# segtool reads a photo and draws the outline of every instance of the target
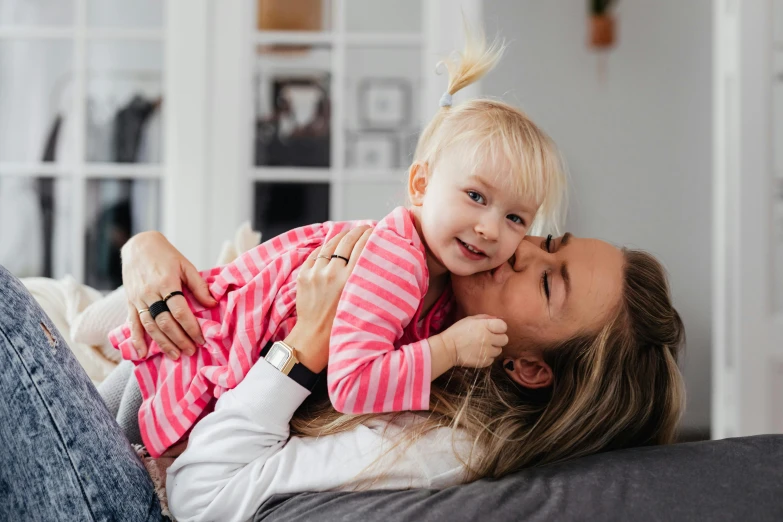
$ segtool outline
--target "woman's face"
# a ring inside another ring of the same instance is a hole
[[[519,349],[546,345],[567,339],[580,332],[597,330],[610,311],[619,303],[623,282],[624,257],[619,249],[601,240],[576,238],[569,233],[550,240],[548,246],[546,238],[528,236],[522,241],[513,258],[496,269],[468,276],[452,276],[453,287],[461,315],[489,314],[504,319],[508,326],[509,344],[503,355],[514,355]]]

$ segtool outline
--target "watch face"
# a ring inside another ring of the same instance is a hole
[[[273,345],[270,349],[265,358],[268,362],[278,369],[282,369],[285,365],[291,355],[288,351],[281,347],[277,345]]]

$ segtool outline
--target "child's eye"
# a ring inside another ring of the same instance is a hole
[[[523,219],[519,216],[515,215],[509,215],[508,218],[509,219],[513,222],[518,224],[525,225],[525,223]]]
[[[476,202],[480,203],[484,203],[485,201],[484,197],[482,195],[475,191],[467,191],[468,196],[473,200]]]

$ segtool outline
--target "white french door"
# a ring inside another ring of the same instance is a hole
[[[714,159],[713,300],[713,438],[719,438],[783,431],[783,0],[740,2],[733,0],[715,0],[714,5],[714,72]]]
[[[163,57],[166,44],[165,1],[141,0],[130,3],[123,0],[0,0],[0,213],[0,262],[19,276],[63,276],[67,274],[105,291],[120,284],[119,249],[130,234],[161,227],[161,200],[165,159],[162,127],[168,99],[163,90],[165,69]]]

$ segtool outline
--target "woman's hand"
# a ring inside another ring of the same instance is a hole
[[[153,319],[149,312],[138,313],[171,292],[181,291],[183,283],[203,306],[211,307],[217,304],[209,292],[206,283],[192,264],[159,232],[144,232],[133,237],[122,248],[122,261],[123,283],[127,294],[129,319],[133,345],[140,357],[144,357],[148,351],[144,336],[145,330],[167,356],[174,360],[179,359],[181,351],[192,356],[197,346],[205,343],[199,324],[183,296],[179,295],[169,298],[166,303],[171,312],[163,312]]]
[[[295,348],[300,362],[313,372],[319,373],[327,366],[331,331],[338,303],[345,284],[357,261],[372,231],[369,227],[358,227],[349,231],[338,234],[311,255],[300,270],[297,279],[296,308],[298,321],[284,342]],[[338,258],[331,258],[332,254],[347,258],[348,262]]]

